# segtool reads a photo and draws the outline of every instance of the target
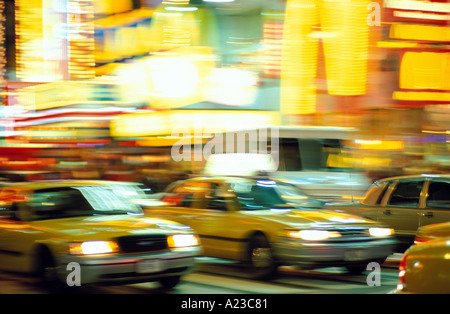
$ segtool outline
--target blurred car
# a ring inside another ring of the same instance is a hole
[[[370,219],[375,220],[390,227],[394,228],[400,244],[395,251],[402,252],[413,244],[418,228],[426,225],[450,221],[450,175],[411,175],[387,178],[374,182],[360,203],[348,204],[331,204],[327,209],[335,209],[354,214]]]
[[[446,238],[450,238],[450,222],[446,222],[448,223],[433,224],[424,226],[419,228],[417,232],[414,244],[417,244],[437,239]]]
[[[209,256],[240,261],[247,265],[248,272],[254,277],[265,278],[274,273],[278,265],[297,265],[306,269],[336,266],[346,267],[350,272],[359,273],[365,271],[368,261],[377,261],[381,263],[392,253],[395,242],[392,229],[383,227],[377,223],[357,216],[321,210],[323,203],[312,198],[293,185],[265,178],[223,177],[201,177],[177,182],[168,187],[162,199],[167,205],[145,208],[146,213],[163,217],[191,226],[199,235],[201,239],[204,255]]]
[[[450,238],[449,237],[429,241],[411,246],[404,254],[399,266],[399,282],[397,289],[394,293],[417,293],[424,294],[428,293],[433,294],[446,294],[450,293]]]
[[[71,262],[79,263],[81,276],[79,284],[119,284],[152,281],[159,281],[165,287],[174,287],[179,281],[181,275],[191,272],[194,265],[194,258],[201,253],[197,235],[190,227],[166,220],[144,216],[142,208],[129,200],[139,197],[142,193],[135,184],[97,181],[46,181],[38,182],[17,183],[0,189],[0,195],[7,196],[15,202],[10,206],[3,206],[0,211],[0,270],[25,273],[36,275],[44,282],[60,286],[65,283],[68,275],[67,267]],[[4,197],[3,205],[7,203]]]

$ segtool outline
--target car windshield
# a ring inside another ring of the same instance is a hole
[[[84,216],[105,215],[128,214],[143,214],[142,208],[131,201],[130,187],[108,186],[83,186],[81,187],[73,187],[61,189],[46,189],[35,192],[32,199],[26,205],[30,207],[34,220],[66,218]]]
[[[319,201],[309,196],[295,186],[271,180],[257,180],[253,181],[245,180],[237,181],[230,184],[237,197],[238,200],[242,206],[242,210],[258,210],[277,209],[300,208],[320,208],[324,205]]]

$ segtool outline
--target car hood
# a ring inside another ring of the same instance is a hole
[[[280,223],[292,228],[299,228],[312,227],[323,228],[343,226],[370,225],[377,224],[377,222],[354,215],[324,210],[293,210],[271,209],[272,210],[242,211],[247,215],[258,216],[260,219],[269,220]]]
[[[37,221],[32,223],[35,228],[57,235],[73,239],[73,241],[98,240],[109,239],[129,235],[156,234],[169,234],[183,232],[193,232],[190,227],[171,221],[163,219],[140,216],[124,215],[110,215],[104,216],[81,217],[58,219]]]

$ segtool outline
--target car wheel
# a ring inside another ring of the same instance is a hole
[[[368,269],[366,269],[367,265],[368,264],[357,264],[353,265],[347,265],[346,268],[348,272],[349,273],[354,275],[358,275],[362,273]]]
[[[171,277],[167,277],[160,280],[159,281],[159,282],[164,289],[172,289],[180,282],[181,276],[173,276]]]
[[[277,267],[273,253],[272,249],[266,237],[262,234],[259,233],[252,236],[249,240],[249,242],[246,259],[246,263],[249,269],[249,273],[253,278],[258,279],[267,279],[271,277],[275,274]]]
[[[48,248],[41,248],[39,254],[37,272],[38,284],[44,288],[49,289],[58,289],[62,284],[59,279],[57,275],[57,271],[56,264],[52,255]]]

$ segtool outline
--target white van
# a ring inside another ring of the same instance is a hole
[[[357,130],[350,128],[328,127],[272,127],[257,129],[228,132],[223,135],[224,149],[209,156],[204,169],[204,175],[242,175],[253,176],[265,171],[271,177],[297,185],[306,192],[315,197],[326,202],[350,202],[358,200],[364,196],[372,181],[365,173],[354,170],[351,163],[345,161],[346,150],[342,141],[356,139]]]

